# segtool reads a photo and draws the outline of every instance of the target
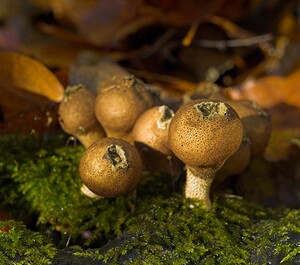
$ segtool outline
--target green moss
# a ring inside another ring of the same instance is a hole
[[[64,146],[62,139],[40,142],[33,138],[5,137],[0,140],[1,159],[0,164],[0,204],[8,210],[15,218],[32,219],[38,223],[37,229],[44,234],[48,231],[60,231],[61,239],[57,242],[56,247],[63,247],[71,237],[70,244],[80,244],[83,248],[81,234],[88,230],[92,235],[85,243],[89,246],[96,246],[101,248],[76,250],[67,253],[67,259],[79,257],[82,261],[91,259],[114,264],[228,264],[293,264],[300,261],[300,210],[282,209],[268,209],[249,203],[237,196],[227,196],[214,199],[213,207],[210,212],[204,210],[197,202],[183,198],[182,182],[176,185],[169,175],[153,175],[145,176],[137,191],[136,196],[131,196],[93,201],[80,193],[81,182],[78,172],[79,159],[84,150],[81,146]],[[27,230],[21,225],[23,235],[3,241],[7,233],[0,233],[1,246],[4,241],[7,249],[14,249],[10,257],[4,250],[0,257],[5,261],[17,256],[24,257],[38,247],[42,239],[41,235]],[[36,241],[30,240],[24,245],[23,252],[18,252],[18,242],[22,242],[22,238],[31,238],[32,234],[39,237]],[[60,261],[64,259],[63,249],[59,256]]]
[[[215,200],[212,211],[208,212],[195,202],[176,196],[170,198],[155,198],[147,205],[141,202],[138,213],[126,222],[124,232],[121,236],[110,242],[104,249],[93,251],[78,251],[74,255],[84,256],[114,264],[227,264],[255,264],[259,265],[266,264],[272,260],[276,264],[293,264],[296,259],[300,259],[300,252],[299,245],[300,233],[299,210],[287,210],[283,211],[266,209],[237,198],[224,198]]]
[[[82,146],[72,147],[56,147],[52,142],[42,143],[36,146],[32,138],[9,138],[13,146],[8,147],[6,143],[8,139],[2,139],[0,144],[3,154],[0,164],[0,201],[4,207],[8,209],[12,215],[18,218],[26,219],[29,214],[36,215],[38,224],[50,224],[52,229],[59,230],[63,236],[62,244],[65,244],[70,238],[75,240],[83,231],[91,231],[92,235],[86,243],[89,244],[96,239],[102,237],[104,241],[108,238],[120,233],[121,226],[124,221],[131,211],[132,201],[131,197],[122,197],[114,199],[106,199],[95,201],[88,198],[80,192],[81,182],[78,171],[79,160],[84,150]],[[31,141],[34,145],[29,148],[25,148]],[[21,216],[18,212],[23,209]]]
[[[27,229],[23,223],[11,220],[7,221],[0,221],[0,240],[1,244],[0,253],[0,264],[4,264],[8,265],[19,264],[34,265],[38,264],[42,265],[51,264],[51,260],[55,255],[57,251],[56,247],[47,239],[38,232],[33,232]]]

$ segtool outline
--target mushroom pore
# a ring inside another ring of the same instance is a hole
[[[122,140],[113,138],[103,138],[103,139],[92,144],[83,154],[81,158],[79,168],[80,176],[84,185],[83,186],[82,190],[87,196],[91,197],[95,194],[101,197],[114,197],[124,195],[134,190],[140,181],[142,169],[142,162],[138,152],[134,146]]]
[[[234,109],[225,103],[211,100],[203,100],[202,99],[192,101],[182,106],[175,114],[169,126],[169,145],[176,156],[186,164],[187,173],[186,178],[185,197],[192,198],[202,201],[207,209],[211,209],[210,192],[210,187],[216,173],[230,156],[234,154],[241,144],[243,136],[243,128],[242,123]]]

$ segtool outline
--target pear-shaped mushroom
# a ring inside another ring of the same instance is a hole
[[[142,158],[144,170],[152,172],[162,172],[174,175],[179,175],[182,167],[181,162],[173,155],[171,150],[168,145],[168,130],[170,122],[174,115],[174,112],[170,108],[165,105],[153,107],[144,112],[137,120],[132,131],[132,137],[133,143],[139,151]]]
[[[272,128],[272,124],[270,115],[264,110],[255,102],[250,100],[229,100],[231,101],[226,101],[229,105],[235,109],[241,119],[244,129],[246,137],[250,140],[250,145],[251,155],[255,157],[258,156],[262,156],[268,144]]]
[[[234,109],[224,102],[205,100],[195,100],[182,106],[175,114],[169,126],[169,145],[176,156],[186,164],[187,172],[185,194],[187,198],[194,198],[202,201],[207,209],[211,209],[210,192],[210,187],[216,173],[230,156],[234,154],[241,144],[243,136],[243,127],[241,121]]]
[[[131,76],[124,78],[114,78],[104,87],[101,90],[97,96],[95,106],[95,113],[98,120],[103,127],[108,137],[113,137],[131,142],[131,131],[137,119],[141,114],[152,106],[152,97],[150,93],[143,82],[133,76]]]
[[[92,144],[83,154],[80,161],[79,170],[83,185],[81,190],[88,196],[92,198],[99,196],[102,197],[114,197],[124,195],[134,190],[140,181],[142,169],[142,162],[138,152],[134,146],[123,140],[112,138],[103,138],[103,139]]]
[[[171,151],[168,145],[168,127],[170,122],[174,115],[174,113],[168,106],[163,105],[161,106],[156,106],[149,109],[142,114],[137,120],[133,128],[132,133],[132,138],[135,144],[141,144],[165,155],[170,155]]]
[[[59,121],[60,125],[64,131],[76,137],[82,144],[86,148],[92,143],[105,137],[105,133],[102,127],[97,120],[94,111],[94,105],[96,97],[94,93],[88,90],[82,85],[78,85],[74,86],[68,86],[65,91],[63,99],[59,106],[58,112],[59,116]]]
[[[221,183],[225,181],[225,179],[229,176],[240,174],[242,172],[246,169],[250,162],[251,157],[250,146],[250,142],[246,136],[244,135],[241,145],[233,155],[229,157],[221,168],[217,173],[213,182],[213,190],[218,187]]]

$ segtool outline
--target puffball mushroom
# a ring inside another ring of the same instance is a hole
[[[65,91],[63,99],[59,106],[58,112],[60,125],[65,132],[74,136],[80,141],[85,148],[94,142],[105,137],[105,133],[103,129],[97,120],[94,111],[94,105],[96,97],[94,93],[88,90],[82,85],[78,85],[74,86],[68,86]]]
[[[211,184],[217,171],[221,168],[227,159],[236,152],[242,142],[243,134],[243,128],[241,120],[235,110],[226,103],[210,100],[203,100],[202,99],[192,101],[180,107],[174,116],[169,126],[169,144],[171,149],[178,158],[186,164],[186,179],[185,196],[188,198],[193,198],[203,202],[205,209],[211,209],[210,190]]]
[[[104,87],[101,90],[97,96],[95,106],[95,113],[98,120],[103,127],[108,137],[113,137],[126,140],[131,142],[131,131],[138,117],[145,111],[151,107],[153,103],[151,94],[146,88],[145,84],[140,80],[131,75],[125,78],[114,78]]]
[[[250,140],[250,147],[251,155],[255,157],[263,155],[268,143],[270,136],[272,128],[272,124],[270,115],[264,110],[255,102],[250,100],[233,100],[229,101],[226,101],[229,105],[235,109],[242,121],[246,137]]]
[[[176,172],[180,172],[179,166],[182,166],[178,162],[177,158],[172,156],[172,152],[168,145],[168,132],[169,124],[175,113],[168,107],[164,105],[153,107],[144,112],[137,120],[132,130],[132,136],[133,144],[136,146],[140,153],[142,158],[144,168],[146,171],[157,172],[163,172],[173,174]]]
[[[187,103],[193,100],[202,99],[207,99],[221,101],[225,101],[230,99],[226,96],[226,94],[222,91],[221,87],[214,83],[210,82],[203,81],[203,82],[198,83],[196,87],[195,86],[195,90],[187,93],[183,96],[183,103]]]
[[[250,162],[251,157],[250,146],[250,142],[248,138],[247,138],[244,133],[244,136],[241,144],[237,151],[231,156],[229,157],[219,171],[218,171],[212,184],[213,186],[213,190],[216,188],[229,176],[240,174],[242,172],[246,169]]]
[[[142,114],[137,120],[133,128],[132,132],[132,136],[134,143],[140,143],[145,145],[145,147],[149,147],[165,155],[170,155],[171,151],[167,143],[168,141],[168,130],[169,124],[175,113],[168,107],[163,105],[161,106],[156,106],[149,109]]]
[[[119,139],[111,138],[104,138],[96,142],[89,147],[83,154],[80,161],[79,170],[80,175],[83,185],[81,190],[88,196],[92,198],[97,196],[104,197],[114,197],[124,195],[134,190],[137,186],[141,178],[142,168],[142,162],[139,154],[135,147],[127,142]]]

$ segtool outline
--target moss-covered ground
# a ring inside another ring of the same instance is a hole
[[[270,209],[248,202],[237,196],[225,195],[213,198],[213,209],[209,212],[205,211],[197,202],[185,199],[182,195],[183,179],[174,183],[170,175],[146,175],[135,193],[127,196],[111,199],[92,200],[86,197],[80,192],[81,182],[78,172],[78,163],[84,150],[80,145],[67,144],[64,137],[47,140],[43,140],[30,136],[26,137],[16,136],[1,136],[0,143],[0,208],[14,220],[0,221],[0,264],[73,264],[66,261],[79,258],[83,262],[78,264],[92,264],[84,260],[94,261],[98,264],[258,264],[298,264],[300,260],[300,209]],[[72,251],[68,251],[64,262],[64,250],[71,247]]]

